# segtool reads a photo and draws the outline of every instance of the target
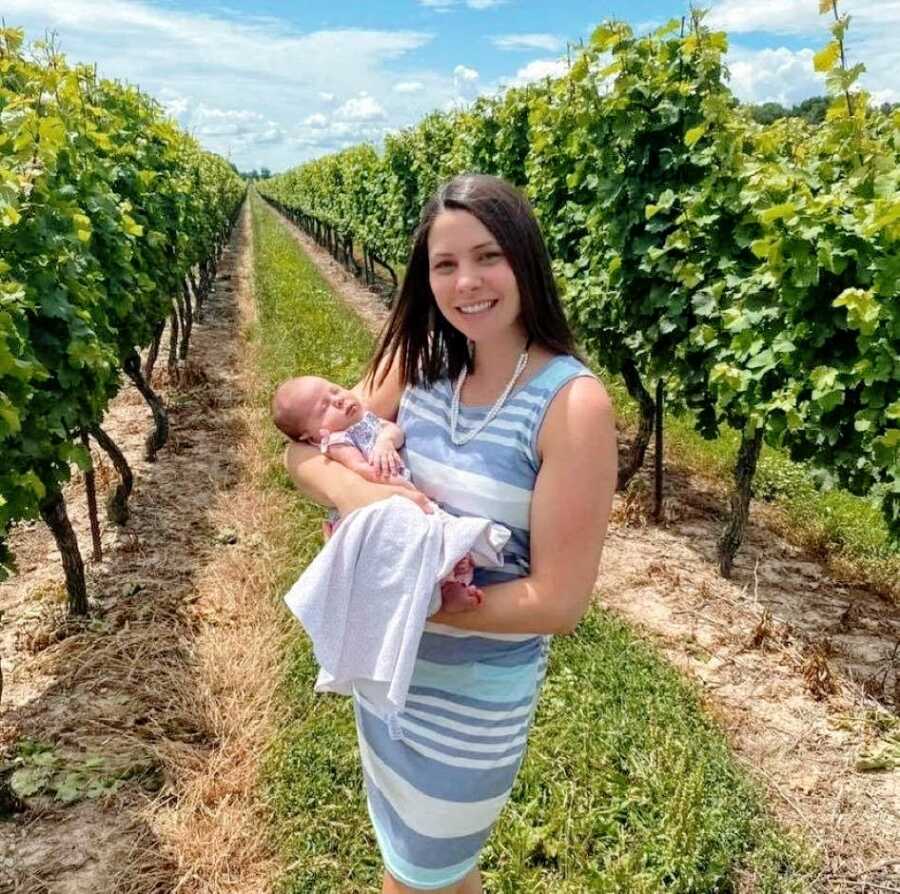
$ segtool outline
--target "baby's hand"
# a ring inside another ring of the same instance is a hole
[[[403,463],[393,443],[387,440],[383,443],[376,443],[372,450],[370,464],[378,475],[382,478],[392,478],[397,476],[403,467]]]

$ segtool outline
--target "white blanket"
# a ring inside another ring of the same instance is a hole
[[[510,536],[509,529],[483,518],[453,516],[437,508],[429,515],[405,497],[395,496],[354,511],[343,520],[329,540],[284,598],[309,635],[320,670],[315,686],[316,691],[350,695],[355,686],[383,715],[394,739],[401,736],[395,715],[404,708],[425,619],[440,607],[440,581],[449,575],[458,561],[471,551],[475,564],[484,567],[502,567],[502,550]]]

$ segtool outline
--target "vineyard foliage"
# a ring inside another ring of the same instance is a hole
[[[0,579],[10,563],[2,542],[11,522],[36,516],[41,505],[68,479],[72,462],[86,467],[90,460],[78,439],[98,424],[121,383],[123,363],[151,341],[190,271],[215,251],[242,198],[245,185],[226,161],[201,149],[194,139],[179,131],[156,102],[129,85],[98,79],[90,66],[70,66],[50,45],[39,43],[26,50],[22,31],[3,27],[0,36],[0,400]]]
[[[843,66],[843,41],[848,22],[831,0],[820,0],[821,12],[833,13],[832,41],[814,59],[833,96],[826,121],[815,128],[798,118],[757,125],[731,94],[723,61],[728,37],[705,27],[699,12],[640,38],[622,23],[601,24],[561,78],[480,99],[468,110],[431,114],[417,126],[388,137],[381,155],[369,146],[356,147],[307,163],[258,185],[264,195],[316,217],[395,262],[404,262],[422,203],[440,181],[467,170],[498,174],[525,188],[541,222],[572,323],[584,347],[613,373],[630,364],[644,380],[664,378],[669,402],[693,411],[698,432],[713,439],[723,424],[740,431],[745,444],[766,442],[829,471],[835,481],[857,494],[878,493],[891,536],[900,539],[900,113],[875,110],[854,84],[863,66]]]

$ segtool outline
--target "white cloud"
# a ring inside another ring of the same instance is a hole
[[[824,76],[814,71],[813,60],[814,50],[807,48],[795,51],[784,48],[755,50],[735,45],[728,53],[727,66],[730,72],[730,88],[740,100],[753,103],[776,102],[789,107],[811,96],[826,94]],[[877,104],[900,101],[900,82],[897,77],[891,78],[897,86],[885,84],[883,78],[873,81],[870,73],[859,82],[864,85],[881,82],[882,86],[872,91],[872,101]]]
[[[733,34],[755,33],[808,38],[808,47],[794,51],[773,48],[752,50],[736,45],[727,58],[734,75],[733,87],[740,97],[761,101],[761,97],[782,95],[794,101],[825,92],[824,83],[812,70],[811,54],[832,39],[829,30],[834,16],[818,14],[818,5],[812,0],[721,0],[713,5],[706,23]],[[867,70],[858,83],[870,91],[876,101],[897,101],[900,97],[900,16],[900,0],[855,0],[844,9],[852,15],[845,42],[849,65],[864,62]],[[770,72],[765,69],[774,64],[783,77],[799,80],[778,85]],[[808,59],[808,68],[804,70],[801,62]]]
[[[304,126],[318,128],[324,127],[328,122],[324,114],[319,113],[315,113],[308,116],[302,122]]]
[[[892,88],[879,89],[871,90],[870,94],[871,102],[877,106],[886,103],[896,103],[900,102],[900,90]]]
[[[634,26],[634,33],[638,35],[643,35],[655,32],[658,29],[666,22],[660,20],[652,19],[650,20],[643,21]]]
[[[730,87],[739,99],[752,103],[777,102],[789,107],[807,97],[825,92],[822,76],[814,72],[812,60],[813,50],[805,49],[795,52],[783,47],[775,49],[751,50],[735,47],[729,55],[727,64],[731,74]]]
[[[833,13],[818,14],[818,3],[811,0],[720,0],[712,4],[705,23],[733,34],[756,32],[810,36],[821,35],[823,44],[828,39],[827,30],[833,22]],[[839,12],[847,12],[852,17],[848,37],[851,41],[858,30],[866,32],[880,31],[889,36],[900,21],[900,0],[854,0],[839,5]]]
[[[263,120],[263,116],[256,111],[248,110],[234,110],[214,108],[201,105],[196,108],[194,113],[196,118],[202,121],[230,123],[253,123]]]
[[[476,69],[460,64],[453,69],[453,82],[456,95],[449,100],[445,108],[464,106],[480,92],[479,73]]]
[[[781,34],[810,34],[824,28],[824,16],[818,16],[817,3],[812,0],[779,0],[775,2],[768,0],[723,0],[712,5],[704,24],[732,33],[764,31]]]
[[[519,69],[514,77],[502,81],[503,86],[520,86],[549,77],[554,78],[562,77],[568,71],[568,63],[564,60],[535,60]]]
[[[478,71],[474,69],[461,64],[460,64],[455,67],[453,72],[454,78],[461,82],[469,82],[477,80],[480,77]]]
[[[347,120],[364,121],[369,121],[386,118],[385,110],[374,98],[366,94],[362,94],[347,101],[336,111],[336,117]]]
[[[181,124],[204,144],[217,143],[225,147],[222,154],[229,156],[254,146],[282,144],[286,137],[286,132],[278,123],[255,111],[246,109],[224,109],[201,104],[191,104],[189,100],[185,100],[179,119]]]
[[[817,3],[806,0],[780,0],[776,3],[769,0],[720,0],[711,6],[706,24],[733,34],[757,32],[811,36],[821,35],[823,44],[828,37],[827,30],[834,21],[831,13],[819,14]],[[900,0],[853,0],[853,3],[839,5],[839,11],[849,12],[852,17],[847,39],[852,41],[857,33],[870,34],[877,31],[889,37],[895,25],[900,24]]]
[[[417,0],[422,6],[441,13],[448,12],[452,8],[460,4],[461,0]],[[498,7],[505,4],[508,0],[462,0],[465,6],[471,9],[479,11]]]
[[[491,39],[492,43],[501,50],[543,50],[554,52],[561,50],[565,45],[564,41],[555,35],[544,33],[531,33],[529,34],[512,34],[496,36]]]
[[[398,93],[413,93],[422,91],[424,88],[424,84],[419,81],[408,81],[404,82],[400,82],[394,85],[394,91]]]
[[[167,114],[174,118],[179,119],[187,112],[191,101],[186,97],[171,90],[162,91],[158,97]]]
[[[280,127],[273,125],[261,131],[257,131],[248,137],[248,144],[253,145],[278,144],[283,142],[285,138],[285,133]]]
[[[390,107],[383,97],[401,98],[391,90],[398,77],[391,64],[433,40],[432,34],[409,30],[340,29],[301,32],[285,21],[269,17],[252,17],[222,10],[207,14],[186,11],[180,4],[155,5],[145,0],[3,0],[3,17],[25,28],[29,39],[39,38],[49,29],[57,32],[61,48],[71,61],[97,62],[100,75],[129,81],[160,99],[165,108],[212,150],[231,157],[243,169],[265,165],[278,170],[301,161],[289,148],[288,139],[303,120],[337,97],[355,97],[363,86],[382,103],[382,113],[396,128],[419,118],[428,108]],[[448,78],[416,72],[416,79],[439,89],[428,105],[429,109],[454,91]],[[239,122],[233,115],[252,108],[260,118]],[[375,113],[374,101],[349,111],[364,115]],[[205,117],[201,109],[217,110],[223,114]],[[250,138],[251,126],[259,135]]]

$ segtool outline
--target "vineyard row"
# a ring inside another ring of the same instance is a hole
[[[154,412],[155,426],[147,441],[147,458],[153,460],[166,435],[166,413],[149,382],[167,319],[171,323],[170,366],[186,360],[193,321],[211,287],[217,261],[245,192],[244,184],[232,166],[179,130],[156,102],[133,87],[97,78],[92,66],[69,66],[53,46],[42,42],[26,49],[20,29],[0,28],[0,328],[0,580],[13,568],[5,540],[12,523],[40,515],[49,524],[62,554],[71,612],[87,612],[83,563],[61,492],[74,463],[90,476],[90,438],[109,454],[122,479],[108,506],[111,520],[124,523],[132,477],[124,457],[101,426],[107,407],[127,377],[136,385]],[[138,352],[147,348],[143,367]]]

